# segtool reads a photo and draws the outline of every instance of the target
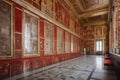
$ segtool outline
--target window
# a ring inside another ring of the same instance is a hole
[[[102,41],[100,40],[101,41],[96,41],[96,51],[102,51]]]

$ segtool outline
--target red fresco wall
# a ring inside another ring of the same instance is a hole
[[[106,52],[107,48],[108,47],[106,41],[107,43],[107,34],[108,36],[107,32],[107,28],[106,24],[102,24],[100,25],[94,25],[86,26],[84,27],[84,31],[85,45],[83,46],[85,46],[87,50],[87,54],[96,54],[94,53],[98,54],[102,54],[101,53],[97,53],[96,50],[96,43],[95,45],[96,40],[102,40],[103,42],[104,47],[103,52],[103,53]],[[99,29],[100,33],[98,35],[98,31]]]
[[[39,49],[40,55],[31,57],[30,56],[28,57],[24,57],[23,54],[24,54],[23,51],[23,43],[22,39],[23,33],[22,35],[22,30],[23,10],[24,8],[21,6],[10,0],[7,1],[10,3],[12,3],[13,9],[13,18],[12,16],[13,20],[13,26],[14,24],[13,33],[13,56],[8,58],[0,57],[0,79],[7,77],[11,77],[11,76],[16,74],[23,73],[25,71],[33,70],[39,68],[49,65],[53,64],[70,59],[77,57],[78,57],[83,53],[83,51],[82,49],[84,45],[84,41],[83,40],[76,37],[78,41],[76,43],[77,46],[81,47],[81,54],[78,51],[73,53],[65,54],[66,53],[61,54],[57,54],[57,48],[56,50],[57,44],[56,46],[57,42],[57,27],[60,27],[52,23],[54,26],[54,50],[55,52],[53,54],[49,55],[45,55],[44,52],[44,22],[46,21],[48,21],[43,18],[39,16],[32,12],[30,13],[32,13],[39,17],[39,21],[40,25],[39,28],[40,30],[39,37],[40,35],[39,39],[40,37],[39,45]],[[57,15],[56,13],[56,20],[60,21],[61,23],[65,25],[69,28],[69,15],[66,11],[64,12],[68,14],[65,15],[65,17],[64,21],[61,22],[61,13],[60,15],[59,11],[56,11]],[[27,0],[28,2],[37,8],[41,7],[39,6],[41,5],[35,4],[37,3],[31,2],[34,0]],[[59,7],[55,7],[58,8],[64,8],[59,5],[61,4],[57,4],[55,5]],[[79,34],[82,33],[82,32],[78,30]],[[61,9],[57,9],[55,10],[59,10]],[[76,25],[78,25],[77,22]],[[65,38],[65,33],[64,36]],[[72,33],[71,35],[73,35]]]

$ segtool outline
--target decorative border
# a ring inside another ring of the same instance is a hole
[[[11,6],[11,17],[10,15],[11,25],[10,23],[11,27],[10,31],[11,33],[10,38],[11,42],[10,40],[11,43],[10,44],[11,48],[10,46],[10,52],[11,52],[10,56],[0,56],[0,58],[6,58],[13,57],[13,40],[14,42],[13,35],[13,25],[14,27],[13,22],[13,4],[7,1],[8,0],[3,0],[3,2],[4,2]]]
[[[27,10],[23,9],[23,13],[22,17],[23,15],[22,24],[22,34],[23,32],[22,41],[22,45],[23,55],[24,57],[27,56],[25,57],[34,56],[39,56],[40,55],[39,51],[40,53],[39,48],[39,26],[40,28],[39,21],[39,17],[33,13]],[[25,13],[26,13],[36,18],[37,18],[38,22],[37,28],[38,26],[38,33],[37,31],[38,36],[37,39],[38,37],[37,41],[38,39],[37,44],[38,42],[37,49],[38,50],[37,53],[27,54],[25,52],[24,45],[25,43],[23,35],[24,37],[24,28],[23,28],[25,24]]]

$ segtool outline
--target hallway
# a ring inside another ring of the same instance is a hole
[[[50,66],[48,67],[47,65],[48,68],[43,67],[42,69],[38,69],[35,71],[30,72],[30,75],[25,74],[27,73],[27,72],[20,76],[21,75],[19,75],[15,77],[11,78],[11,80],[117,80],[115,75],[114,71],[110,70],[105,70],[103,64],[103,56],[98,55],[94,56],[96,55],[85,55],[87,56],[83,56],[73,59],[69,60],[59,63],[58,63],[51,67]],[[28,76],[25,76],[26,75]]]
[[[117,75],[119,79],[120,74],[120,0],[0,0],[0,80],[5,80],[3,79],[10,80],[117,80],[116,77]],[[113,65],[116,72],[116,75],[113,70],[106,70],[104,66],[105,65]],[[87,54],[84,56],[82,55]],[[107,57],[104,56],[107,55]],[[104,65],[103,64],[104,59]]]

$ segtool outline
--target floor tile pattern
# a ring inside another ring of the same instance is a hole
[[[23,77],[23,76],[20,78],[13,79],[11,78],[13,80],[117,80],[115,76],[115,73],[112,71],[105,70],[103,64],[103,57],[101,56],[97,56],[89,55],[87,56],[82,56],[78,58],[63,62],[60,64],[49,69],[44,69],[43,67],[43,71],[39,71],[33,74],[28,75]]]

